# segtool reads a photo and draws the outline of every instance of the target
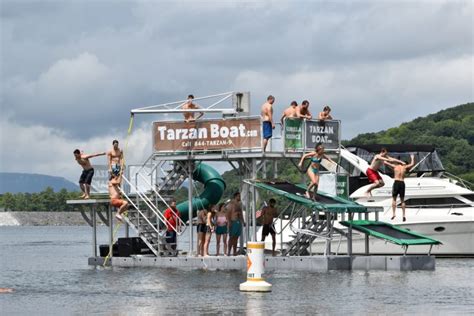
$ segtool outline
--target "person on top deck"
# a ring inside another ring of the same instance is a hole
[[[330,113],[331,112],[331,108],[330,107],[326,105],[323,109],[323,111],[319,113],[318,118],[320,120],[331,120],[333,119]]]
[[[181,105],[182,109],[186,110],[190,109],[194,110],[195,109],[200,109],[199,105],[193,102],[194,98],[194,97],[191,93],[188,97],[186,102]],[[198,112],[198,116],[196,118],[195,116],[195,112],[184,112],[183,114],[185,122],[193,122],[202,117],[205,114],[202,112]]]
[[[215,228],[215,205],[210,204],[207,209],[206,218],[206,229],[204,245],[204,256],[209,256],[209,246],[211,239],[213,232],[214,234]]]
[[[316,195],[317,193],[319,182],[319,170],[321,166],[322,159],[326,159],[333,163],[336,163],[324,153],[324,146],[321,144],[317,144],[315,147],[315,151],[303,155],[298,165],[301,169],[305,159],[309,158],[311,159],[311,163],[307,170],[307,174],[311,181],[306,190],[305,195],[308,199],[312,197],[310,193],[313,188],[314,190],[314,199],[317,199]]]
[[[297,109],[298,105],[296,101],[292,101],[290,105],[287,109],[285,109],[281,118],[281,122],[283,126],[285,118],[296,118],[298,117],[297,113]]]
[[[406,220],[405,207],[405,199],[404,201],[405,193],[405,182],[404,184],[405,173],[415,165],[414,155],[412,153],[410,163],[407,165],[397,163],[393,164],[389,162],[384,161],[384,164],[389,166],[393,168],[394,172],[394,181],[392,189],[392,212],[393,212],[391,220],[394,220],[396,216],[396,204],[397,196],[400,196],[402,211],[403,222],[407,221]]]
[[[266,237],[267,237],[269,233],[272,237],[272,255],[275,256],[276,238],[276,232],[273,221],[277,216],[277,209],[275,208],[276,200],[272,198],[269,201],[269,205],[263,207],[261,213],[260,217],[263,225],[262,230],[262,234],[261,241],[265,241]]]
[[[91,164],[89,160],[91,158],[99,156],[106,155],[105,151],[104,153],[89,154],[85,154],[81,151],[79,149],[75,149],[73,153],[75,158],[77,162],[83,169],[82,173],[79,180],[79,184],[82,192],[81,198],[86,199],[90,199],[90,189],[92,180],[94,173],[94,169]]]
[[[265,152],[267,147],[268,141],[272,136],[273,128],[274,130],[275,126],[273,122],[273,109],[272,107],[274,103],[275,99],[272,95],[269,95],[266,102],[262,105],[261,109],[261,113],[263,133],[263,152]]]
[[[112,145],[114,146],[111,150],[107,152],[109,174],[111,175],[113,174],[117,175],[121,172],[123,159],[123,153],[122,149],[119,148],[119,144],[118,140],[113,140]]]
[[[309,110],[309,101],[305,100],[304,100],[301,105],[296,108],[297,116],[299,118],[310,120],[312,117],[312,116]]]
[[[228,255],[230,256],[233,248],[233,255],[236,256],[237,254],[237,246],[238,240],[242,232],[242,228],[245,223],[243,217],[240,192],[235,192],[233,198],[227,206],[228,232],[229,231],[228,251]]]
[[[110,200],[110,203],[112,206],[117,208],[117,212],[115,216],[118,221],[123,221],[123,217],[122,215],[127,209],[128,205],[128,201],[122,199],[120,188],[121,182],[121,175],[120,173],[116,175],[112,174],[110,177],[108,184],[108,188]]]

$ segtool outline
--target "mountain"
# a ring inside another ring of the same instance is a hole
[[[346,145],[349,144],[355,145],[370,144],[430,144],[436,147],[444,166],[447,171],[460,177],[474,184],[474,103],[468,103],[440,111],[434,114],[414,119],[413,121],[404,123],[397,127],[375,133],[370,133],[360,134],[351,140],[342,142]]]
[[[78,191],[79,187],[75,184],[65,179],[66,178],[44,175],[39,174],[17,173],[4,173],[0,172],[0,194],[4,194],[5,192],[16,193],[22,192],[25,193],[37,193],[43,191],[48,187],[51,187],[54,191],[58,191],[64,188],[70,191]]]

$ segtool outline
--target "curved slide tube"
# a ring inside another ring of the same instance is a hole
[[[226,187],[224,180],[216,170],[207,164],[199,163],[196,167],[191,178],[204,184],[204,191],[199,196],[192,199],[193,216],[195,216],[197,211],[201,209],[206,208],[211,204],[217,204],[220,200]],[[183,221],[187,221],[189,212],[188,213],[189,202],[187,200],[178,204],[177,207]]]

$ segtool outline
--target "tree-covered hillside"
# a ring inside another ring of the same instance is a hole
[[[435,146],[447,171],[460,177],[470,182],[474,182],[474,103],[467,103],[432,114],[425,117],[420,117],[410,122],[404,123],[399,126],[381,132],[361,134],[351,140],[343,142],[346,144],[352,144],[356,145],[365,144],[431,144]]]

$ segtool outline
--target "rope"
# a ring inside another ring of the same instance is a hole
[[[112,238],[112,247],[110,247],[108,255],[105,258],[103,265],[103,267],[105,267],[108,261],[112,255],[113,251],[113,245],[120,227],[123,224],[121,223],[123,222],[119,221],[114,230]],[[127,212],[123,212],[125,213],[122,215],[126,216]]]

